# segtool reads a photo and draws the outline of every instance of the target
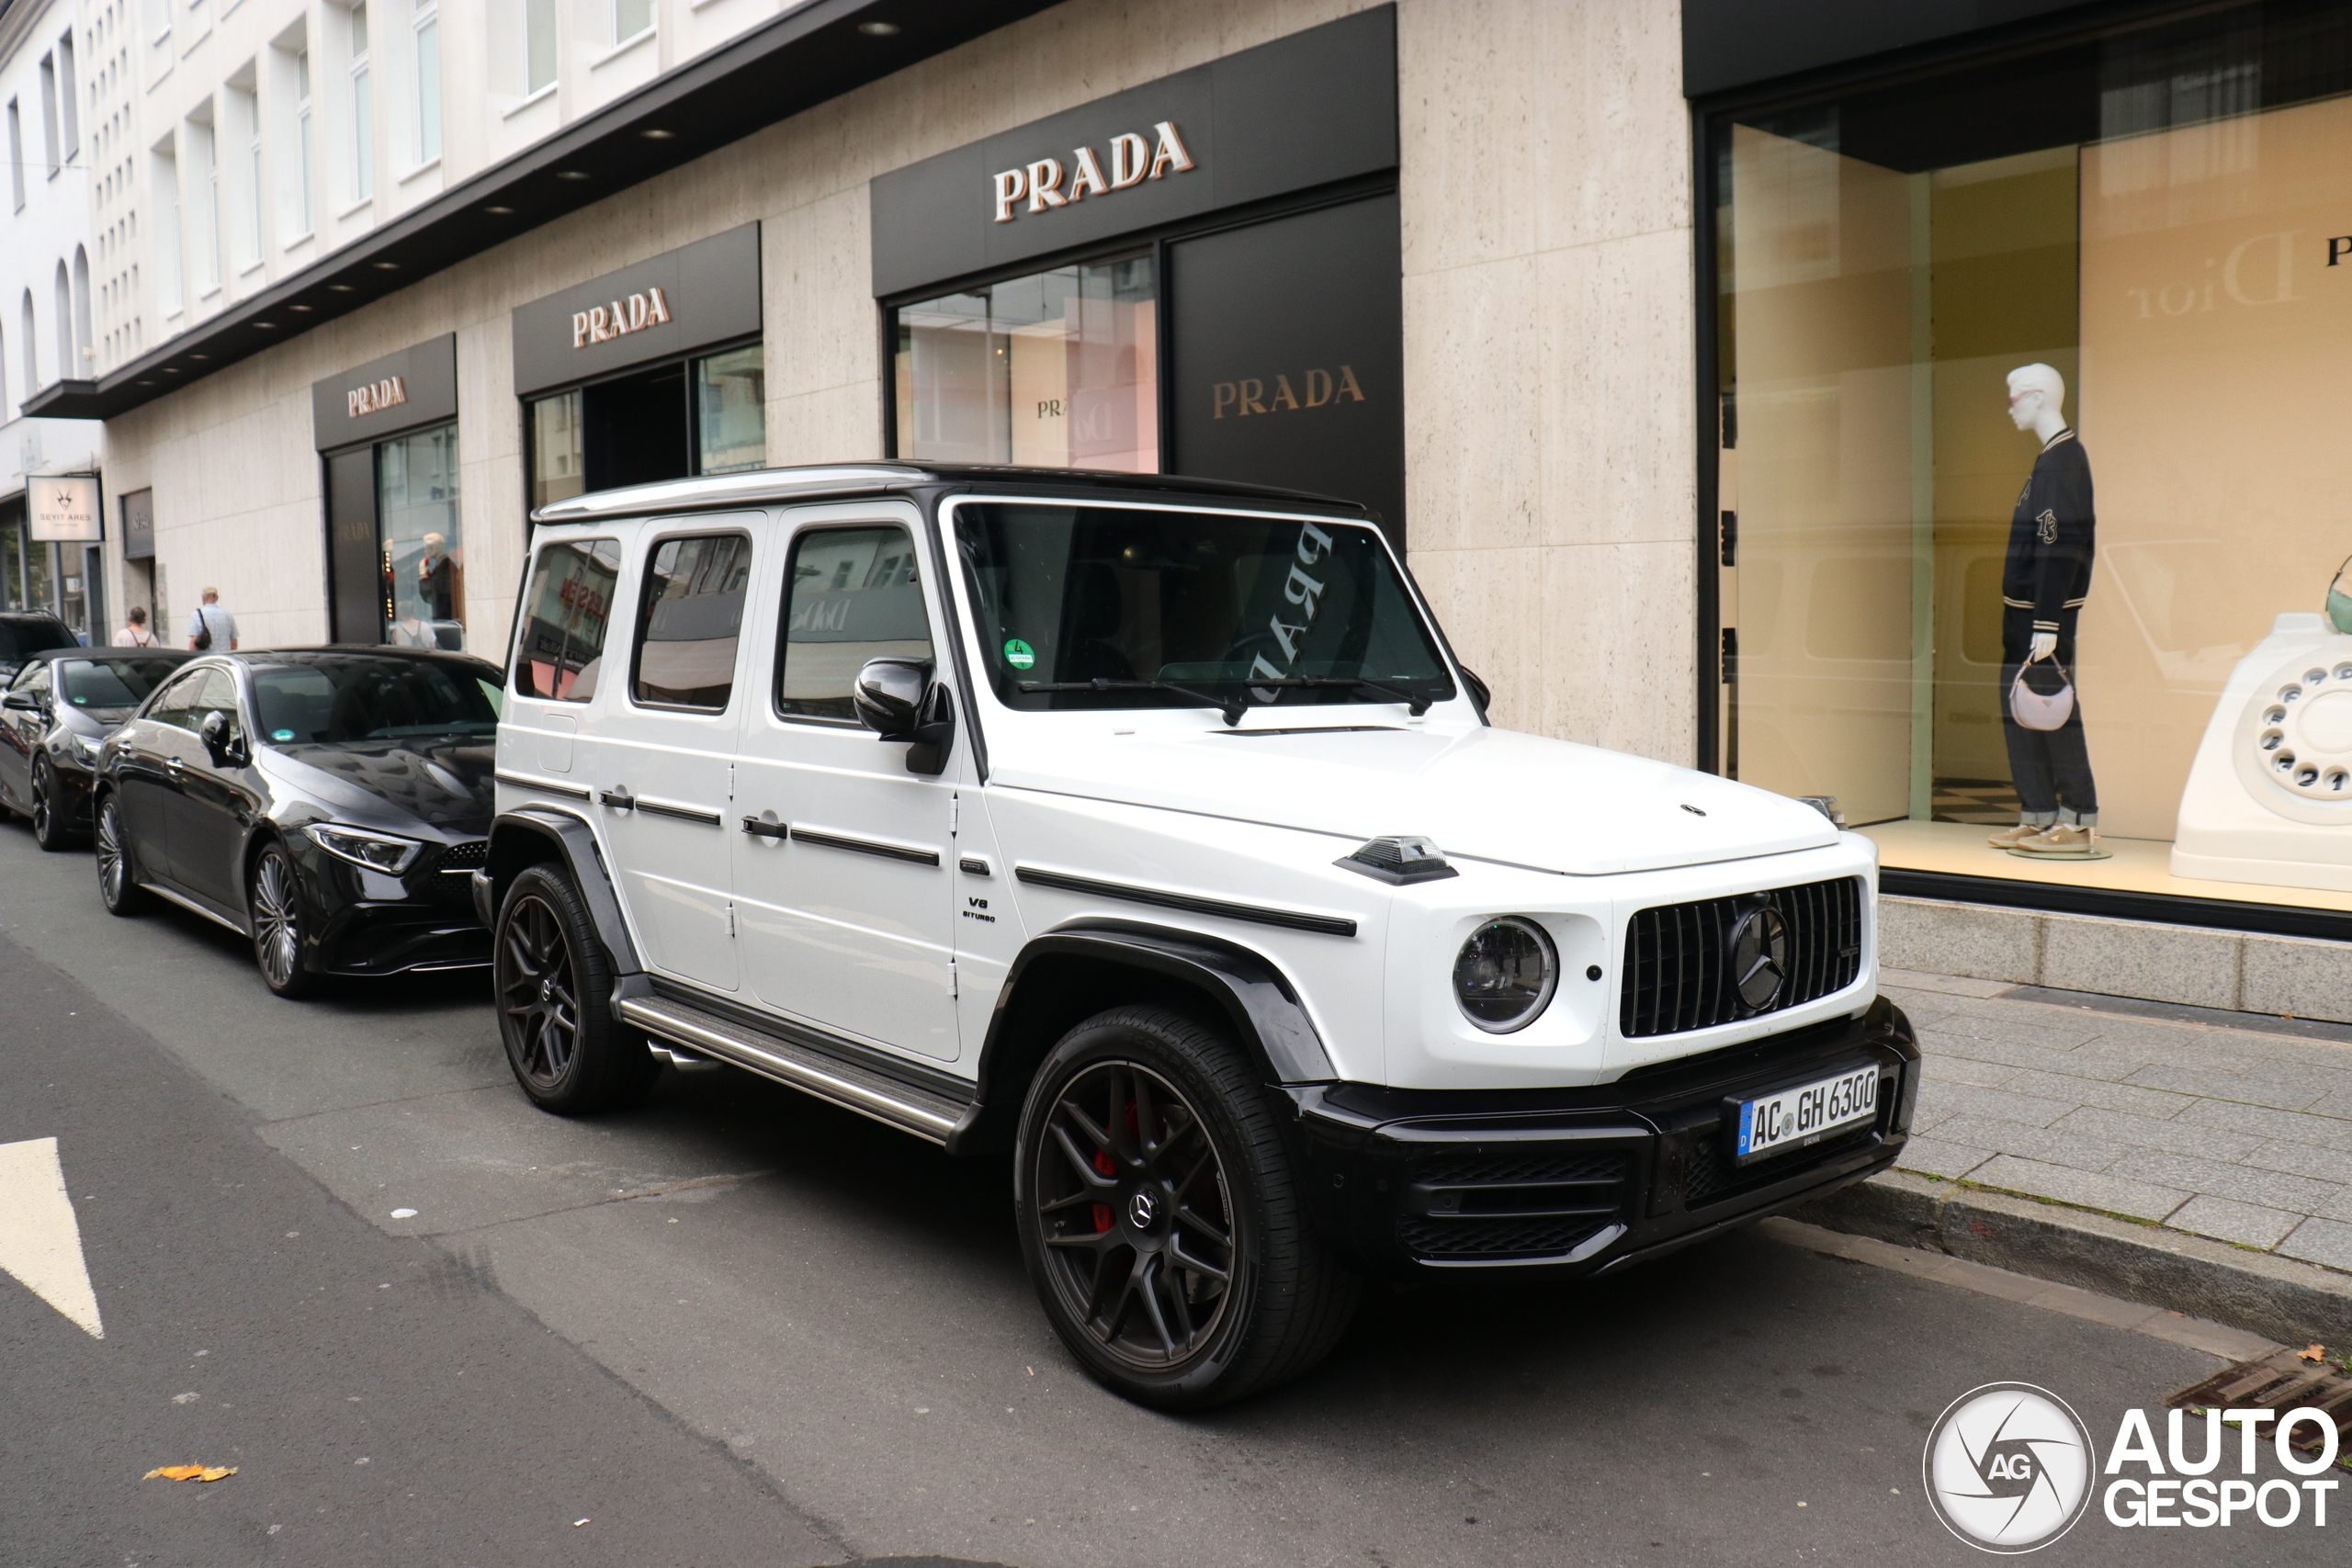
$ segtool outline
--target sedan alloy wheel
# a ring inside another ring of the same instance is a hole
[[[275,844],[263,851],[254,868],[249,896],[249,918],[257,964],[268,987],[278,996],[293,998],[309,994],[316,987],[316,977],[302,968],[300,961],[301,915],[296,869],[285,851]]]

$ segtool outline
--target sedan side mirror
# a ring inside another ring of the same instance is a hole
[[[945,687],[933,680],[933,668],[929,661],[895,658],[871,660],[861,669],[854,688],[853,704],[859,719],[883,740],[911,742],[905,762],[909,772],[933,776],[944,771],[954,739],[953,704]]]
[[[251,760],[243,740],[234,732],[232,720],[228,713],[216,709],[207,714],[199,725],[198,735],[216,767],[231,763],[243,764]]]
[[[0,698],[0,707],[7,710],[38,713],[42,711],[40,699],[34,693],[28,691],[13,691]]]

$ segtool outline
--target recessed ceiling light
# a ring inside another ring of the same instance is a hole
[[[389,271],[398,270],[400,265],[394,262],[379,260],[370,265],[377,270]]]
[[[481,209],[489,214],[503,216],[512,215],[514,209],[511,207],[503,205],[486,205]]]
[[[136,384],[142,387],[151,387],[156,384],[153,380],[142,378],[136,381]]]
[[[175,375],[182,373],[180,368],[175,367],[164,367],[164,373],[169,375]]]
[[[306,313],[313,310],[314,307],[308,304],[296,303],[289,305],[288,309],[293,311]]]
[[[333,283],[328,286],[330,291],[341,293],[354,292],[354,286],[341,283]]]
[[[555,173],[558,179],[575,182],[587,180],[590,176],[585,171],[574,170],[560,170]]]
[[[640,131],[640,136],[644,139],[651,141],[667,141],[674,138],[676,133],[669,129],[650,128]]]
[[[264,321],[257,321],[252,323],[258,330],[274,330],[275,322]]]
[[[190,353],[189,358],[198,361],[209,360],[209,355],[201,353]]]
[[[885,38],[898,35],[901,29],[898,24],[882,20],[870,20],[858,24],[857,31],[869,37]]]

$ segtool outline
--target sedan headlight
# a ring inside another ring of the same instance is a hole
[[[1487,1032],[1503,1033],[1521,1029],[1540,1015],[1554,995],[1558,976],[1558,960],[1554,943],[1541,926],[1523,917],[1499,917],[1482,923],[1462,946],[1454,964],[1453,980],[1459,1007],[1474,1025]]]
[[[346,826],[334,825],[311,825],[304,830],[311,839],[328,852],[368,869],[397,875],[413,863],[424,846],[419,841]]]
[[[71,737],[73,753],[77,760],[86,764],[95,762],[103,748],[103,739],[75,732]]]

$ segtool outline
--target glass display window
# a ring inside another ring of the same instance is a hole
[[[379,547],[382,561],[384,610],[382,641],[395,645],[461,650],[465,648],[465,556],[458,508],[458,433],[454,423],[383,442],[377,446]]]
[[[764,347],[756,342],[690,359],[656,362],[587,384],[532,398],[526,405],[529,445],[528,502],[534,508],[592,491],[763,467],[766,460]]]
[[[2146,893],[2352,908],[2352,596],[2332,621],[2330,585],[2352,547],[2344,516],[2341,365],[2352,337],[2352,19],[2339,6],[2267,0],[1905,81],[1710,117],[1718,446],[1721,765],[1740,778],[1788,795],[1835,796],[1847,819],[1878,840],[1887,867]]]

